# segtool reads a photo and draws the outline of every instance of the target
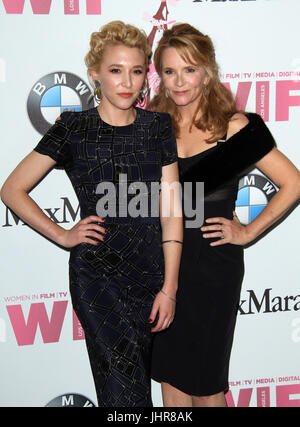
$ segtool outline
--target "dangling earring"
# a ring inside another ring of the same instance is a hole
[[[203,94],[206,98],[207,97],[209,93],[209,89],[208,84],[209,84],[209,80],[210,79],[206,78],[203,84],[203,89],[202,87]]]
[[[142,88],[140,91],[138,98],[136,100],[136,104],[140,105],[141,107],[143,106],[149,92],[148,87],[148,80],[146,79]]]
[[[165,97],[168,98],[169,97],[167,89],[165,89]]]
[[[207,84],[203,85],[203,87],[202,92],[205,99],[208,99],[209,91],[208,84]]]
[[[141,88],[139,99],[141,103],[147,96],[148,94],[148,88],[146,84],[142,89]]]
[[[100,102],[102,97],[101,88],[101,86],[100,81],[96,80],[94,80],[95,89],[94,90],[94,95],[97,101]]]

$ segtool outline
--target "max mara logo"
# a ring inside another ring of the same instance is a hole
[[[272,292],[272,288],[266,288],[262,296],[257,296],[254,290],[247,290],[248,294],[248,299],[241,299],[239,306],[238,311],[240,315],[257,314],[262,312],[263,313],[285,312],[292,311],[300,311],[300,295],[291,295],[281,296],[277,295],[273,296],[271,292]]]
[[[7,14],[23,14],[25,2],[30,3],[33,14],[49,14],[51,8],[52,0],[2,0],[5,10]],[[79,0],[64,0],[64,14],[71,15],[77,15],[80,13],[79,6]],[[101,15],[101,0],[86,0],[86,14],[91,15]]]

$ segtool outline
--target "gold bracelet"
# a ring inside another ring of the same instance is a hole
[[[165,293],[161,288],[160,292],[161,292],[170,299],[175,302],[176,302],[176,298],[174,298]]]
[[[178,240],[164,240],[166,241],[162,241],[162,244],[170,242],[174,242],[178,243],[183,244],[183,242]]]

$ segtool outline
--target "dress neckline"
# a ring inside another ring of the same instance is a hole
[[[135,119],[130,123],[126,125],[116,126],[118,125],[112,125],[104,121],[101,117],[97,108],[97,107],[92,108],[95,114],[101,122],[105,127],[117,128],[118,129],[127,128],[133,126],[138,120],[139,112],[139,108],[134,106],[133,107],[136,113]]]
[[[191,159],[197,157],[206,153],[216,148],[221,144],[225,142],[217,141],[217,144],[214,146],[200,152],[194,155],[186,157],[179,157],[178,155],[178,159],[181,160]]]
[[[179,160],[185,160],[194,158],[199,156],[199,157],[205,153],[206,153],[222,145],[223,144],[225,144],[232,139],[233,139],[239,135],[240,135],[240,133],[248,129],[248,128],[251,124],[251,115],[244,113],[247,118],[248,118],[249,122],[237,132],[227,139],[225,141],[219,140],[216,145],[200,152],[194,155],[186,157],[178,157]]]

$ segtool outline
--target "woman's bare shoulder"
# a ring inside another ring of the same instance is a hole
[[[238,132],[243,128],[249,123],[249,121],[245,114],[241,113],[235,113],[231,118],[228,125],[227,139],[234,135],[234,134]]]

